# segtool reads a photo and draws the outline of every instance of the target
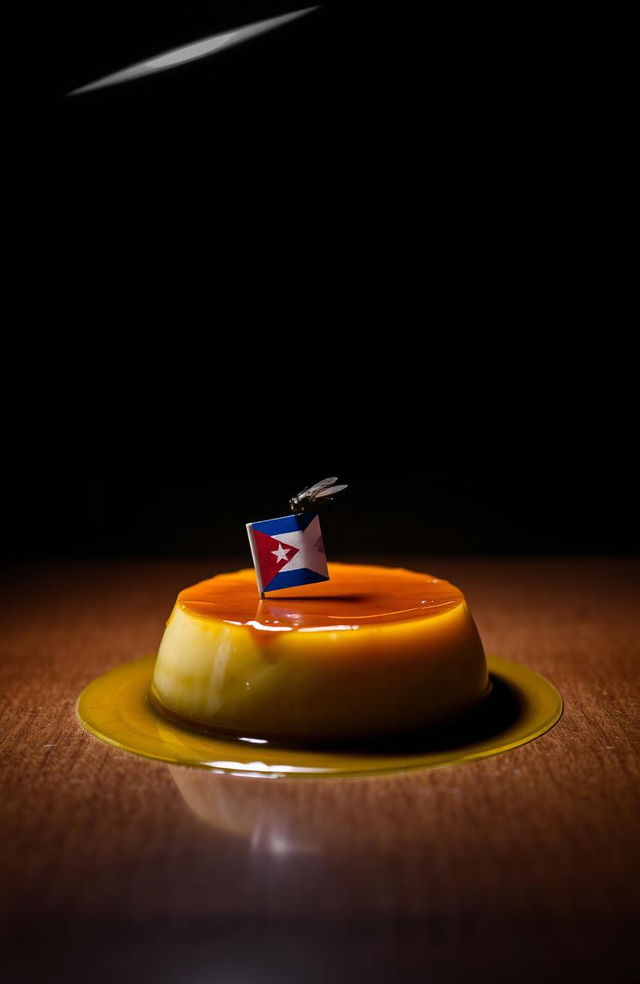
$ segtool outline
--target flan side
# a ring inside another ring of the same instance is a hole
[[[155,666],[151,695],[153,702],[167,714],[193,726],[239,737],[316,741],[341,741],[418,731],[461,714],[482,699],[488,689],[488,674],[482,643],[462,592],[442,579],[400,568],[334,564],[329,565],[330,581],[276,593],[261,602],[256,596],[254,571],[245,570],[217,576],[181,592],[166,627]]]

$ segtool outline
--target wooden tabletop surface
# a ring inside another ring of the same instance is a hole
[[[552,731],[529,745],[493,758],[433,771],[343,780],[268,780],[220,776],[145,760],[107,746],[83,731],[73,713],[77,694],[96,674],[155,650],[178,589],[217,571],[245,565],[245,560],[26,564],[4,572],[2,625],[2,894],[9,981],[126,982],[144,977],[162,984],[285,984],[338,982],[637,981],[640,900],[637,711],[639,562],[628,559],[512,559],[411,558],[405,565],[431,571],[459,584],[467,595],[487,650],[526,664],[550,678],[565,698],[565,714]]]

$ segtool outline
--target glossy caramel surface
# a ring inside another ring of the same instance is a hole
[[[433,617],[452,610],[465,601],[462,592],[447,581],[430,575],[401,568],[336,563],[328,565],[331,580],[278,591],[261,600],[257,592],[255,572],[251,568],[220,575],[182,590],[177,598],[177,606],[189,614],[254,628],[264,642],[274,633],[296,629],[335,630],[339,626],[354,628],[383,625]]]

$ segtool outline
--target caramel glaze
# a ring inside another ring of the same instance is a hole
[[[256,639],[262,643],[273,641],[281,631],[301,630],[332,631],[423,619],[443,614],[464,602],[463,593],[447,581],[430,575],[400,568],[335,563],[328,565],[330,580],[278,591],[262,600],[257,595],[256,577],[252,568],[220,575],[182,590],[176,604],[188,614],[248,627]]]

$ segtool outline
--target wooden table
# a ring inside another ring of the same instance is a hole
[[[164,982],[238,984],[322,984],[326,982],[631,981],[638,932],[639,748],[633,744],[634,687],[638,676],[637,600],[640,563],[629,559],[410,559],[407,565],[441,574],[465,588],[487,650],[525,663],[553,680],[566,700],[565,715],[551,732],[529,745],[494,758],[429,772],[343,780],[263,780],[220,776],[154,763],[116,750],[85,734],[74,718],[75,699],[83,686],[102,671],[155,649],[178,588],[215,572],[245,564],[246,560],[50,564],[9,570],[4,578],[2,629],[3,903],[11,917],[3,920],[11,981]]]

